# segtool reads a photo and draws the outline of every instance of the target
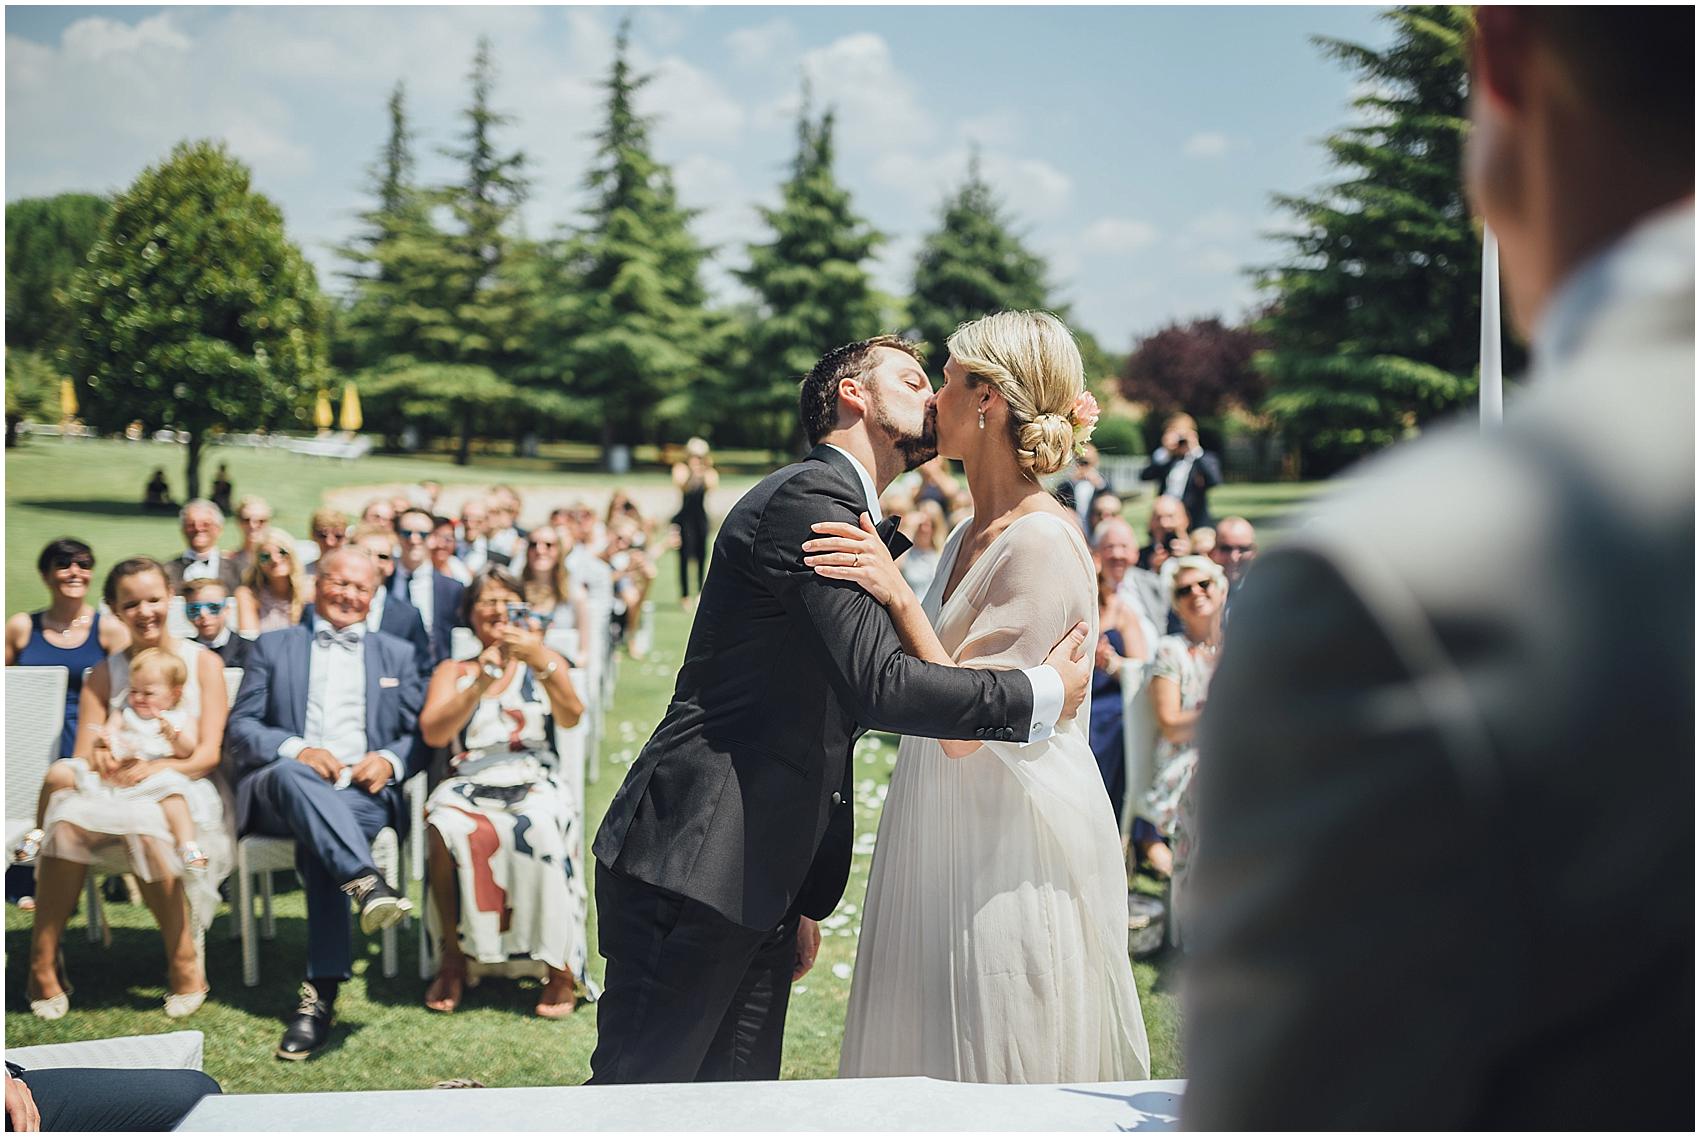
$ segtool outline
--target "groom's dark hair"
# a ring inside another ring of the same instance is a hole
[[[904,352],[924,366],[924,344],[894,335],[886,334],[835,348],[823,355],[802,380],[799,407],[800,422],[812,447],[836,427],[837,393],[843,379],[861,376],[866,369],[874,349],[884,347]]]

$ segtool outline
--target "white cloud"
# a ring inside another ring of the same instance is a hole
[[[78,20],[66,27],[62,35],[62,46],[70,58],[99,62],[113,56],[162,52],[181,53],[193,46],[191,40],[174,26],[169,12],[163,12],[132,25],[99,17],[90,17]],[[165,62],[154,55],[151,61],[157,65]]]
[[[772,68],[778,60],[795,55],[797,39],[794,27],[786,19],[775,19],[765,23],[735,30],[727,35],[724,41],[734,63],[741,68],[760,66]]]
[[[667,57],[654,68],[652,81],[639,95],[640,111],[657,117],[657,135],[669,135],[696,145],[710,145],[735,142],[741,132],[745,119],[745,111],[714,78],[677,57]]]
[[[1123,255],[1133,253],[1154,243],[1158,235],[1156,228],[1149,223],[1135,219],[1110,217],[1101,219],[1088,226],[1082,236],[1083,250],[1089,254],[1104,254]]]
[[[926,144],[934,138],[936,127],[913,82],[896,65],[887,41],[876,33],[860,32],[843,37],[824,47],[807,51],[802,58],[802,71],[811,83],[816,112],[829,107],[836,112],[836,138],[846,151],[883,152],[897,139],[908,145]],[[796,116],[801,93],[793,92],[781,99],[781,113],[789,120]]]
[[[977,144],[983,147],[1012,147],[1018,144],[1021,133],[1021,121],[1018,113],[1005,111],[984,113],[961,120],[955,127],[956,138],[965,143]]]
[[[1187,157],[1200,158],[1214,158],[1224,156],[1229,148],[1229,139],[1222,134],[1214,132],[1199,132],[1189,137],[1183,145],[1183,152]]]
[[[980,153],[981,175],[1020,224],[1057,217],[1066,211],[1072,197],[1074,181],[1069,175],[1042,159],[1017,156],[997,149]],[[930,211],[942,198],[965,179],[970,152],[965,144],[942,154],[927,154],[906,150],[886,150],[876,157],[870,170],[876,183],[904,192],[912,205]]]

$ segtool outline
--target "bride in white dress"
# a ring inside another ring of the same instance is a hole
[[[1147,1079],[1150,1055],[1127,949],[1126,882],[1117,823],[1087,740],[1085,707],[1046,740],[1028,744],[903,738],[881,820],[865,906],[841,1056],[841,1077],[914,1076],[992,1084]],[[963,460],[977,512],[951,535],[924,601],[916,600],[872,529],[823,522],[803,551],[821,575],[858,582],[890,610],[908,653],[934,662],[988,668],[1035,667],[1077,621],[1089,623],[1088,647],[1098,639],[1095,572],[1077,521],[1042,488],[1037,478],[1061,468],[1096,419],[1097,407],[1083,391],[1082,362],[1068,329],[1049,313],[1003,312],[963,326],[949,340],[944,384],[935,399],[939,453]]]

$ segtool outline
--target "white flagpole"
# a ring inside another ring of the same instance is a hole
[[[1479,400],[1481,425],[1484,430],[1491,430],[1501,426],[1503,419],[1503,374],[1502,370],[1499,265],[1497,240],[1492,231],[1484,226],[1484,238],[1482,262],[1480,359],[1479,374]]]

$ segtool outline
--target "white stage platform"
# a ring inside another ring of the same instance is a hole
[[[403,1091],[269,1095],[227,1095],[205,1098],[179,1126],[179,1131],[660,1131],[1154,1131],[1178,1129],[1181,1097],[1185,1084],[1182,1080],[1037,1086],[984,1086],[911,1078],[887,1079]]]

